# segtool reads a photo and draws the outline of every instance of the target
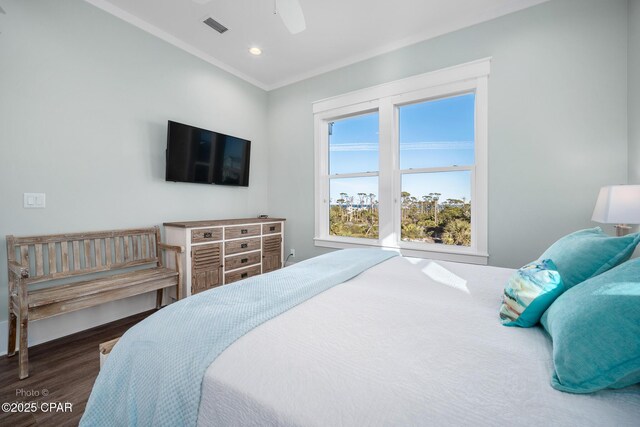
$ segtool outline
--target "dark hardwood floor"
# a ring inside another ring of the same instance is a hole
[[[26,412],[6,413],[4,406],[0,413],[0,426],[20,427],[25,426],[77,426],[86,406],[91,389],[99,371],[99,344],[120,336],[128,329],[155,311],[152,310],[36,346],[29,348],[30,376],[23,380],[18,380],[18,357],[0,357],[0,404],[16,402],[36,402],[38,409],[33,413]],[[71,403],[72,412],[55,412],[59,409],[64,410],[64,403]],[[42,412],[43,407],[54,408],[53,412]],[[61,401],[62,407],[53,404]]]

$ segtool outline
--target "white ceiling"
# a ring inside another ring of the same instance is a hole
[[[200,0],[85,0],[167,41],[264,89],[269,90],[430,38],[538,4],[548,0],[300,0],[307,24],[306,30],[295,35],[289,33],[279,17],[273,14],[274,0],[212,0],[205,4]],[[201,22],[209,15],[230,29],[225,34],[219,34]],[[256,57],[247,52],[252,45],[263,49],[262,56]]]

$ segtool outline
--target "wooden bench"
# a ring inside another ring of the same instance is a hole
[[[24,237],[7,236],[9,312],[8,331],[8,356],[15,355],[17,318],[20,320],[19,361],[19,378],[23,379],[29,376],[28,361],[28,321],[41,319],[152,291],[157,291],[156,308],[161,307],[164,288],[177,286],[177,299],[182,295],[182,276],[180,255],[185,248],[160,243],[160,230],[158,226],[149,228]],[[162,249],[175,252],[175,270],[163,267]],[[48,285],[34,289],[35,284]]]

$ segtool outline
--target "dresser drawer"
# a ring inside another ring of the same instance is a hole
[[[237,226],[229,227],[225,227],[225,240],[245,237],[258,236],[260,235],[261,227],[258,223],[255,225]]]
[[[257,238],[236,240],[230,241],[225,242],[225,255],[230,255],[238,253],[254,251],[260,249],[261,245],[261,238]]]
[[[262,233],[265,234],[270,234],[279,233],[281,232],[282,224],[280,223],[275,223],[271,224],[263,224],[262,227]]]
[[[259,251],[245,254],[230,256],[225,258],[225,270],[227,271],[260,263],[261,261],[261,252]]]
[[[218,241],[222,240],[222,230],[221,226],[216,228],[196,229],[191,230],[191,243],[197,243],[214,241]]]
[[[261,268],[260,264],[255,266],[249,267],[231,272],[225,274],[225,284],[227,284],[261,274]]]

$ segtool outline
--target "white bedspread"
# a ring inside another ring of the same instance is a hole
[[[557,391],[549,386],[552,368],[550,339],[541,328],[521,329],[501,326],[497,312],[504,283],[513,270],[397,257],[370,269],[357,277],[325,292],[256,328],[225,350],[209,368],[205,375],[198,422],[200,426],[266,426],[410,426],[471,425],[584,426],[640,426],[640,387],[605,391],[590,395],[573,395]]]

